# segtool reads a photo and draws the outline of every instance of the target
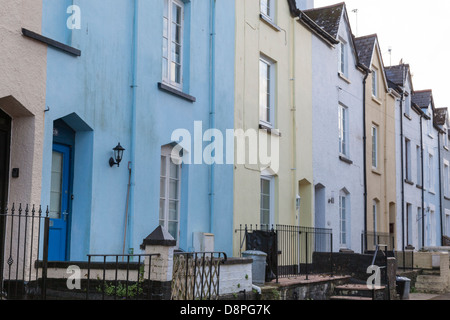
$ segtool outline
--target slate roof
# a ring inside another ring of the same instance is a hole
[[[406,72],[409,68],[409,64],[404,64],[406,65],[399,65],[387,67],[385,67],[385,72],[389,82],[398,86],[403,86],[404,78],[406,74]],[[403,69],[403,66],[405,66],[405,69]]]
[[[435,124],[440,126],[445,125],[447,119],[447,115],[448,109],[446,108],[436,108],[435,111],[434,118]]]
[[[368,68],[370,68],[375,45],[377,37],[377,36],[378,35],[375,34],[371,35],[355,38],[355,44],[358,56],[360,63],[361,63]]]
[[[337,4],[329,6],[324,7],[305,10],[302,12],[306,15],[333,37],[337,39],[339,29],[340,21],[343,12],[346,4],[342,2]]]
[[[420,91],[414,91],[412,95],[412,102],[422,108],[428,108],[428,107],[432,102],[433,104],[432,91],[433,90],[422,90]]]

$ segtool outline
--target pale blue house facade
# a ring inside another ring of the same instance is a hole
[[[303,11],[309,17],[325,31],[324,37],[313,36],[313,75],[312,79],[313,95],[312,105],[313,111],[313,165],[315,193],[314,219],[316,228],[328,228],[333,230],[333,251],[337,252],[341,250],[359,252],[361,248],[361,233],[364,229],[364,160],[363,137],[364,133],[363,118],[363,82],[365,75],[364,69],[360,66],[345,4],[341,3],[331,6]]]
[[[82,0],[78,1],[44,0],[42,35],[58,43],[49,46],[48,61],[42,193],[41,202],[49,205],[51,218],[49,260],[83,261],[87,254],[138,253],[140,244],[158,225],[163,225],[177,241],[180,251],[202,250],[202,236],[209,236],[208,249],[232,253],[233,181],[233,165],[219,162],[210,165],[201,160],[194,162],[193,153],[200,147],[200,152],[211,142],[202,134],[213,127],[223,133],[234,126],[234,4],[226,0],[207,1],[192,0],[124,1]],[[125,149],[120,165],[110,165],[109,161],[118,142]],[[170,161],[176,142],[183,142],[184,151],[175,150],[182,163]],[[193,135],[189,143],[173,132],[183,132]]]
[[[415,90],[413,85],[410,66],[406,63],[386,68],[386,73],[390,86],[397,91],[402,97],[396,101],[396,136],[397,188],[397,201],[402,204],[398,206],[396,226],[397,230],[397,246],[398,250],[408,249],[413,250],[419,250],[425,247],[441,245],[443,218],[442,204],[443,184],[442,174],[445,162],[441,161],[444,139],[442,139],[442,130],[436,121],[436,111],[431,90]]]

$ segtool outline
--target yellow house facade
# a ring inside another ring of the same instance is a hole
[[[377,35],[373,34],[355,39],[360,62],[367,67],[370,72],[367,77],[365,85],[365,124],[366,144],[365,153],[366,207],[365,236],[364,241],[366,250],[372,250],[375,243],[392,245],[395,243],[396,196],[395,119],[395,106],[396,94],[389,88],[387,80]]]
[[[312,31],[301,20],[301,15],[294,1],[279,0],[275,1],[245,0],[236,0],[236,46],[235,87],[235,128],[238,141],[235,146],[235,160],[246,150],[245,162],[236,160],[234,175],[234,225],[236,231],[247,225],[271,227],[275,225],[303,226],[308,227],[313,226],[312,117]],[[239,254],[242,243],[238,236],[234,236],[234,255]],[[258,153],[257,161],[251,157],[256,142]],[[242,148],[245,139],[246,146]]]

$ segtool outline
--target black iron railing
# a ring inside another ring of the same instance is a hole
[[[41,207],[18,204],[18,206],[12,203],[11,207],[0,208],[0,299],[16,300],[23,299],[46,299],[46,282],[48,255],[48,242],[49,226],[48,207],[44,214]],[[41,258],[43,264],[43,268],[37,268],[36,261]]]
[[[361,234],[361,253],[372,252],[376,250],[377,246],[381,246],[386,247],[388,251],[395,251],[395,239],[394,235],[387,233],[378,232],[374,232],[370,231],[366,232],[363,231]]]
[[[144,254],[122,255],[111,254],[107,255],[101,254],[89,254],[87,268],[86,300],[152,300],[155,298],[152,289],[152,281],[151,277],[152,267],[152,258],[160,255],[156,254]]]
[[[234,232],[239,233],[240,253],[247,250],[257,250],[267,253],[267,258],[266,281],[270,281],[274,279],[278,282],[278,278],[300,275],[305,275],[308,280],[308,275],[322,273],[333,273],[333,263],[332,259],[333,247],[333,235],[331,229],[283,225],[266,226],[248,225],[242,225]],[[313,255],[318,252],[323,253],[330,253],[329,266],[319,266],[313,262]]]

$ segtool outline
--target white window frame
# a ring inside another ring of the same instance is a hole
[[[418,246],[421,247],[423,246],[422,240],[422,236],[423,232],[422,227],[423,222],[422,215],[422,208],[420,207],[418,207],[417,212],[417,230]]]
[[[435,246],[436,244],[436,218],[435,211],[432,207],[430,210],[430,218],[429,241],[429,245],[431,246]]]
[[[377,70],[373,68],[372,71],[372,96],[376,98],[378,98],[378,70]]]
[[[276,93],[276,63],[268,57],[261,55],[259,61],[259,102],[260,120],[260,124],[273,129],[275,126],[275,115],[276,101],[275,97]],[[268,67],[268,72],[265,76],[263,74],[262,64]],[[262,109],[268,109],[267,113],[267,117],[265,117],[267,111]],[[268,105],[263,105],[264,102]]]
[[[161,191],[161,182],[160,185],[160,202],[162,201],[164,202],[164,210],[161,217],[161,203],[160,203],[159,218],[159,224],[165,228],[169,232],[168,224],[170,221],[169,217],[170,201],[177,201],[177,216],[178,220],[174,220],[177,224],[177,228],[176,235],[171,234],[177,242],[177,247],[179,243],[180,234],[181,210],[181,185],[182,171],[181,158],[172,153],[173,148],[170,146],[164,146],[161,150],[161,162],[165,160],[165,168],[164,177],[163,174],[162,165],[160,172],[160,180],[163,179],[165,180],[164,185],[164,195]],[[170,187],[170,180],[177,180],[177,191],[178,199],[169,199]],[[172,179],[170,176],[170,162],[171,162],[178,167],[178,179]]]
[[[339,196],[339,243],[341,248],[347,248],[348,244],[348,236],[349,232],[348,227],[348,220],[350,212],[349,211],[349,195],[343,192],[341,192]]]
[[[406,115],[410,116],[411,102],[411,98],[409,94],[408,93],[405,97],[405,101],[404,112]]]
[[[405,172],[406,178],[409,182],[410,181],[412,180],[411,173],[411,140],[407,138],[405,138]]]
[[[260,0],[260,11],[263,16],[272,21],[275,21],[275,1],[277,0]]]
[[[339,104],[339,151],[340,155],[342,155],[348,158],[349,156],[349,145],[348,118],[349,120],[348,113],[348,108],[342,104]]]
[[[346,77],[348,76],[348,61],[347,44],[343,39],[339,39],[340,41],[339,45],[338,46],[338,73]]]
[[[444,167],[443,173],[444,187],[444,196],[449,197],[450,189],[449,191],[450,183],[449,185],[450,173],[450,165],[448,160],[444,159],[443,161]]]
[[[413,245],[414,234],[413,233],[414,226],[413,221],[413,208],[412,204],[408,203],[406,205],[406,221],[407,239],[407,245]]]
[[[422,175],[422,157],[421,148],[420,146],[416,146],[416,155],[417,173],[417,184],[420,186],[425,187],[423,186]]]
[[[260,201],[260,225],[262,226],[264,225],[269,227],[270,229],[273,224],[274,224],[275,218],[275,180],[274,176],[273,176],[262,174],[260,179],[261,183],[261,187],[260,190],[261,194]],[[262,202],[262,182],[264,181],[269,183],[269,211],[268,224],[264,223],[263,224]]]
[[[449,236],[450,236],[450,211],[449,209],[445,209],[445,218],[444,223],[445,227],[444,231],[444,235]]]
[[[378,167],[378,156],[379,158],[378,151],[378,139],[379,141],[378,132],[379,132],[378,127],[376,124],[373,124],[372,127],[372,167],[375,169],[379,168]]]
[[[162,79],[164,83],[179,90],[183,90],[183,73],[184,31],[184,2],[177,0],[164,0],[164,11],[165,11],[167,7],[168,12],[163,13],[163,30],[165,30],[165,25],[167,22],[167,34],[163,34],[162,70]],[[173,39],[173,6],[177,6],[181,8],[181,24],[179,25],[181,29],[180,34],[180,48],[179,57],[180,61],[179,63],[180,69],[179,82],[176,81],[174,72],[175,72],[173,64],[178,62],[173,61],[172,52],[174,45],[175,39]],[[167,41],[167,48],[165,48],[165,41]],[[167,60],[167,66],[165,66],[165,60]]]
[[[428,170],[429,168],[428,176],[428,188],[429,192],[434,192],[434,184],[435,180],[434,175],[434,155],[431,153],[429,153],[428,162]]]

